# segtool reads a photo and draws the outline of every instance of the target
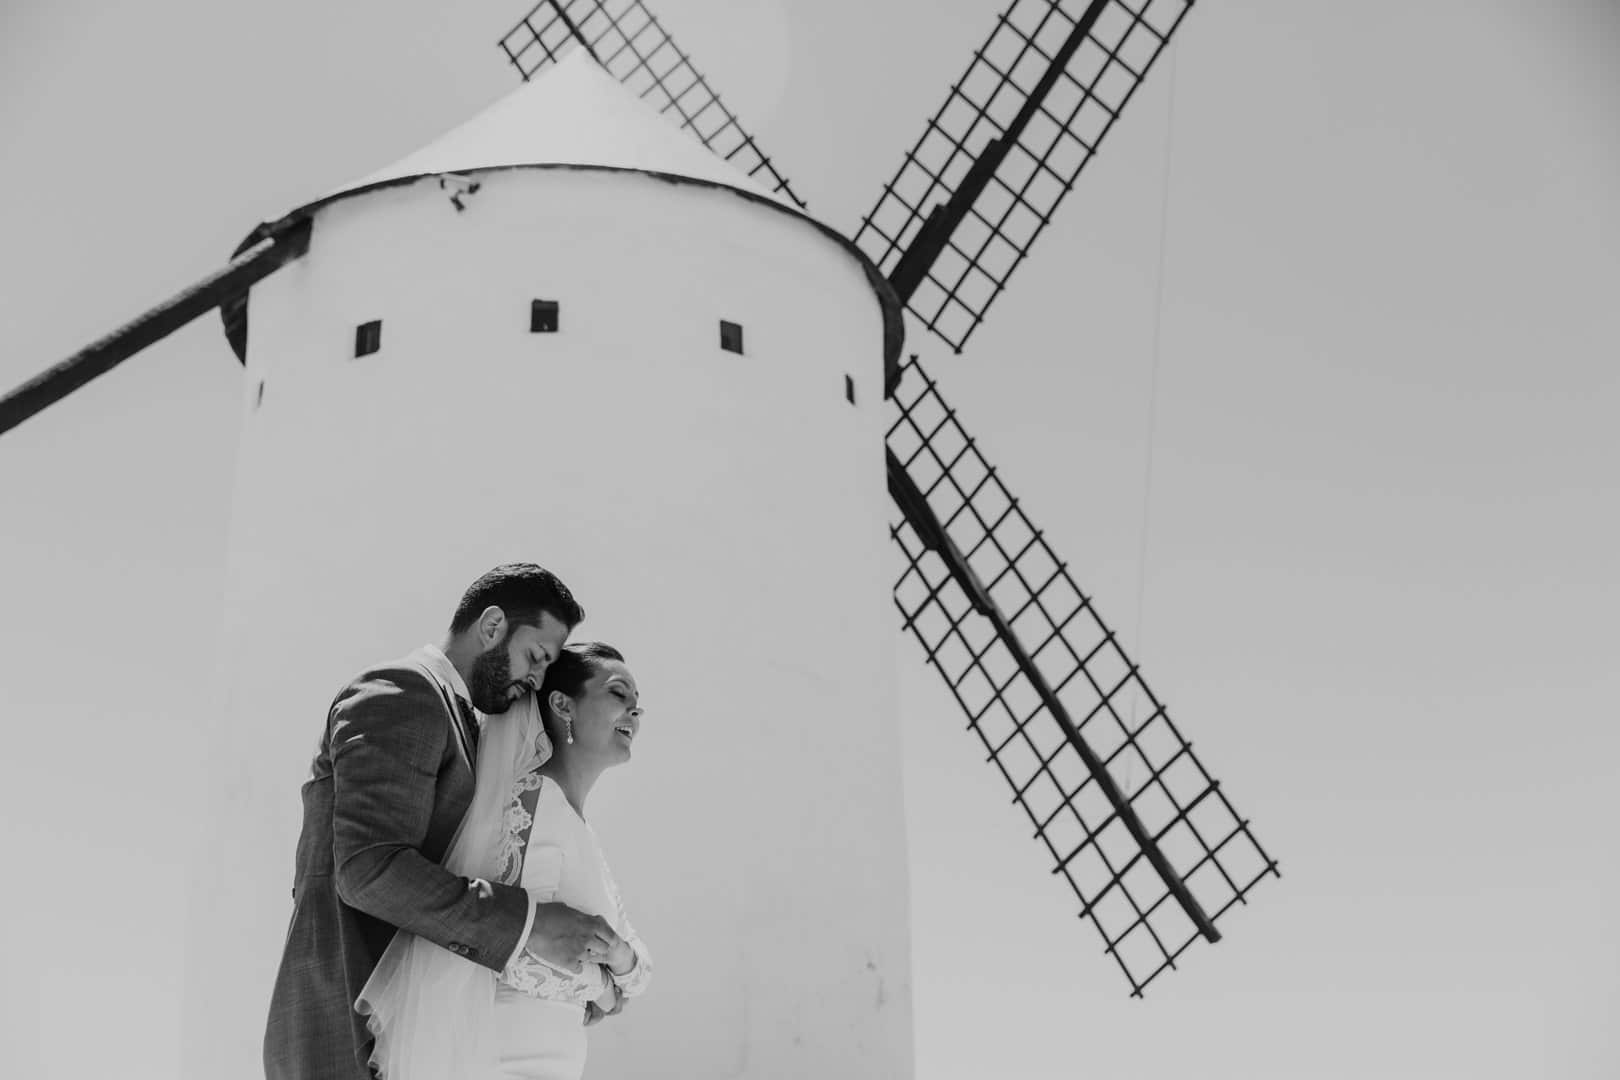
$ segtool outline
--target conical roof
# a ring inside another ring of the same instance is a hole
[[[432,175],[502,168],[564,166],[645,172],[736,190],[747,198],[775,206],[806,222],[846,250],[864,271],[883,309],[886,385],[892,389],[904,334],[900,302],[878,267],[845,236],[807,215],[784,196],[776,194],[710,150],[608,74],[583,49],[577,49],[470,120],[395,163],[335,189],[275,221],[262,223],[236,248],[236,255],[334,201],[370,189]],[[247,344],[247,292],[220,305],[226,336],[237,358],[245,363]]]
[[[527,82],[468,121],[393,164],[329,193],[320,202],[379,184],[417,176],[522,165],[575,165],[637,170],[689,178],[735,188],[785,205],[790,204],[703,146],[692,134],[679,128],[603,70],[583,49],[575,49],[533,80]]]

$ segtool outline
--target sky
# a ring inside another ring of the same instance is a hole
[[[913,337],[951,400],[1284,871],[1139,1001],[1133,1000],[914,645],[901,647],[918,1080],[976,1077],[1598,1079],[1620,1073],[1620,859],[1612,829],[1620,808],[1620,423],[1620,4],[1573,0],[1334,4],[1205,0],[962,357]],[[11,742],[0,820],[7,870],[0,920],[0,1056],[8,1076],[166,1078],[176,1070],[187,828],[199,755],[187,732],[219,704],[213,686],[241,370],[207,317],[0,439],[0,701]],[[8,0],[0,11],[0,132],[9,182],[0,213],[0,387],[15,384],[220,264],[251,226],[415,149],[513,86],[495,41],[524,11],[506,0],[126,4]],[[989,0],[656,0],[663,21],[824,220],[852,232],[999,10]]]

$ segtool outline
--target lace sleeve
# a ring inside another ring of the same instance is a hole
[[[499,981],[528,996],[547,1000],[581,1005],[598,997],[604,989],[605,980],[597,974],[598,964],[583,965],[582,973],[572,973],[554,966],[525,949],[499,976]]]
[[[640,938],[627,916],[621,894],[604,857],[602,864],[604,885],[615,912],[614,926],[617,931],[631,947],[635,956],[635,961],[630,971],[621,976],[604,969],[604,973],[614,981],[625,998],[635,997],[644,992],[651,978],[652,968],[650,954],[645,944]]]

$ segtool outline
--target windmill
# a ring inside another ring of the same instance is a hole
[[[904,304],[914,323],[961,352],[1186,14],[1191,2],[1013,0],[852,238],[887,282],[880,327],[888,363],[879,388],[891,411],[884,427],[887,492],[901,519],[889,530],[906,563],[892,594],[905,625],[949,687],[1051,859],[1137,996],[1199,939],[1218,940],[1216,922],[1276,868],[1082,592],[984,456],[917,357],[899,363],[897,304]],[[527,81],[581,53],[697,137],[705,150],[783,201],[803,209],[802,199],[640,0],[547,0],[502,38],[501,47]],[[246,358],[250,285],[310,291],[313,205],[254,231],[228,268],[0,402],[1,431],[200,312],[221,305],[232,346]],[[431,175],[457,220],[473,221],[501,191],[480,172],[433,165],[398,175]],[[355,359],[387,348],[395,328],[372,320],[354,325]],[[245,408],[270,415],[287,392],[277,380],[249,380]],[[535,333],[554,333],[574,308],[536,297],[528,313]],[[273,321],[254,328],[255,348],[306,349]],[[741,324],[722,319],[721,349],[745,354]],[[842,387],[852,406],[862,386],[847,373]],[[273,573],[251,582],[262,595],[276,587]],[[688,157],[682,175],[702,175],[707,167]],[[1131,716],[1124,701],[1146,701],[1145,715]],[[416,395],[443,388],[423,381]]]

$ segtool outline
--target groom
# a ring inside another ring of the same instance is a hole
[[[461,599],[442,647],[426,646],[400,660],[371,669],[344,687],[331,706],[310,778],[303,786],[303,823],[296,854],[292,917],[271,999],[264,1049],[266,1080],[363,1080],[370,1077],[371,1036],[353,1004],[398,927],[417,934],[471,961],[499,971],[525,946],[551,962],[571,967],[585,958],[606,921],[558,903],[531,905],[523,888],[499,884],[483,890],[439,866],[472,799],[479,728],[472,710],[498,715],[536,688],[584,613],[564,583],[550,572],[531,563],[496,566],[472,584]]]

